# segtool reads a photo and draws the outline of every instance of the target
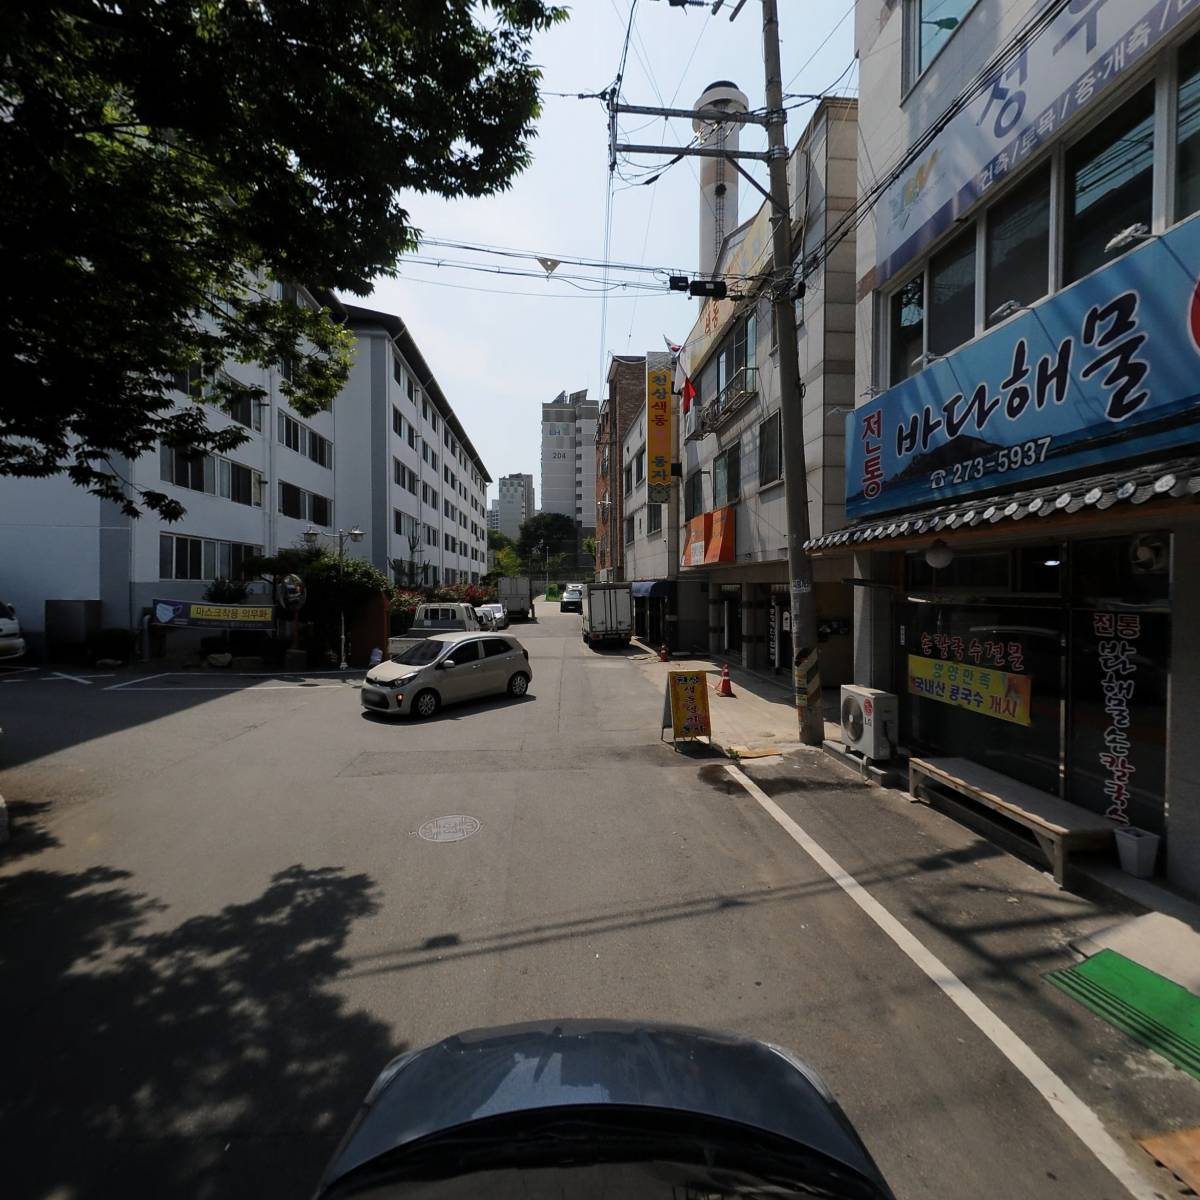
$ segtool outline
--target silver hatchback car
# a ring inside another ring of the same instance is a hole
[[[380,714],[409,714],[422,718],[430,717],[444,704],[498,694],[524,697],[533,678],[527,652],[513,636],[484,632],[450,632],[432,635],[410,645],[392,659],[371,668],[361,690],[362,707]]]

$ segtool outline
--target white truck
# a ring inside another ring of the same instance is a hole
[[[630,583],[595,583],[584,585],[582,604],[582,638],[590,647],[605,641],[619,641],[629,646],[633,633],[633,601]]]
[[[498,601],[504,608],[509,621],[524,621],[533,614],[533,585],[532,578],[528,576],[519,576],[507,577],[501,576],[498,581]]]
[[[481,630],[481,626],[473,607],[468,603],[432,602],[418,606],[411,629],[405,635],[390,637],[388,641],[388,656],[393,657],[433,633],[471,631]]]

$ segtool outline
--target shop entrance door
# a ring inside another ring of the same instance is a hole
[[[723,598],[723,650],[728,653],[735,653],[740,652],[742,643],[741,631],[742,619],[740,596],[725,594]]]

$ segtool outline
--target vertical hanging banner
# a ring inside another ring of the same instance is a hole
[[[672,371],[671,354],[664,352],[648,352],[646,356],[647,502],[654,504],[666,504],[670,500],[671,466],[674,450],[673,427]]]

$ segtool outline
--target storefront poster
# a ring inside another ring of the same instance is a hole
[[[1072,615],[1070,762],[1070,800],[1123,824],[1130,824],[1159,833],[1164,832],[1165,733],[1169,643],[1169,615],[1161,613],[1076,610]]]
[[[1147,243],[906,380],[847,416],[846,507],[849,518],[935,505],[956,496],[1002,490],[1053,475],[1105,467],[1154,450],[1176,453],[1200,440],[1200,217]]]
[[[913,655],[908,655],[908,690],[913,695],[966,709],[982,715],[1026,726],[1030,725],[1031,677],[991,668]]]
[[[670,724],[675,739],[711,736],[711,725],[708,701],[706,672],[669,671],[668,675],[667,690],[664,700],[663,726]]]
[[[1195,5],[1191,0],[1123,0],[1119,5],[1102,0],[1070,0],[1016,56],[1005,59],[974,98],[909,167],[887,188],[876,207],[877,284],[888,281],[982,197],[1057,137],[1065,124],[1138,69]]]
[[[269,606],[230,605],[163,599],[153,599],[152,604],[152,620],[155,625],[174,627],[200,627],[273,631],[275,623],[273,607]]]
[[[647,502],[653,504],[669,503],[670,498],[671,468],[674,440],[673,434],[672,373],[671,356],[664,352],[648,352],[646,356],[646,420],[647,440],[646,444]]]

